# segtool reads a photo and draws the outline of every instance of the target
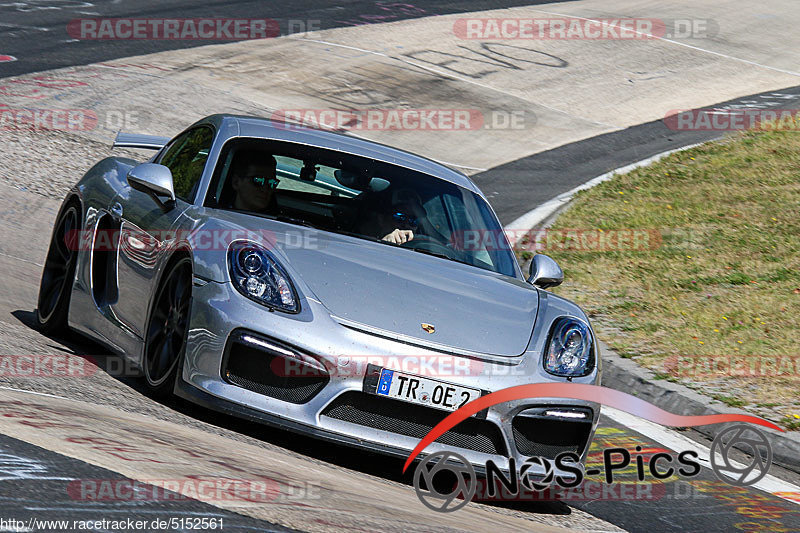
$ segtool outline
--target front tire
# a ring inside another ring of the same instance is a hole
[[[162,398],[170,394],[179,375],[187,343],[192,282],[192,273],[191,258],[183,257],[170,265],[157,289],[146,330],[146,338],[143,362],[143,372],[147,387],[155,397]]]
[[[51,239],[41,279],[36,314],[40,330],[47,334],[62,332],[66,329],[71,292],[77,263],[77,238],[80,220],[79,207],[76,202],[70,202],[58,218]]]

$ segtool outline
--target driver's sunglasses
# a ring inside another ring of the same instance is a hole
[[[276,188],[280,182],[280,180],[274,177],[270,178],[261,176],[253,176],[246,178],[251,180],[254,185],[261,187],[268,186],[268,188],[272,190]]]
[[[418,225],[418,219],[415,217],[406,214],[402,212],[395,212],[392,216],[395,221],[399,224],[403,225],[412,229],[416,229]]]

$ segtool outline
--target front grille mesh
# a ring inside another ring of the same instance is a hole
[[[532,417],[516,416],[512,422],[513,437],[517,448],[521,454],[532,457],[537,456],[553,459],[562,452],[573,452],[580,456],[587,443],[592,425],[590,420],[586,422],[559,420]]]
[[[231,383],[254,392],[286,401],[298,404],[306,403],[318,393],[325,385],[319,381],[309,383],[299,384],[296,381],[300,378],[295,378],[295,380],[284,380],[284,383],[277,384],[260,383],[235,374],[229,369],[226,375],[227,380]]]
[[[328,374],[319,372],[310,374],[299,372],[294,375],[290,373],[276,371],[287,367],[282,364],[284,360],[279,354],[275,354],[266,349],[256,348],[234,340],[231,344],[221,373],[228,382],[260,394],[297,404],[302,404],[308,402],[325,387],[329,380]]]
[[[351,391],[341,395],[325,408],[321,415],[359,425],[421,439],[437,424],[447,416],[448,412],[374,395]],[[469,418],[435,440],[439,443],[484,453],[506,455],[506,448],[499,429],[496,425],[485,420]]]

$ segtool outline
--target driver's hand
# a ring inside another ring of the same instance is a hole
[[[406,230],[396,229],[383,237],[382,240],[396,244],[403,244],[410,241],[414,238],[414,233],[410,230]]]

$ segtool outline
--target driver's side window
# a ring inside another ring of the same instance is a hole
[[[212,128],[205,126],[200,126],[182,134],[174,140],[160,158],[159,163],[170,168],[172,173],[174,190],[176,197],[188,202],[192,201],[207,161],[214,134]]]

